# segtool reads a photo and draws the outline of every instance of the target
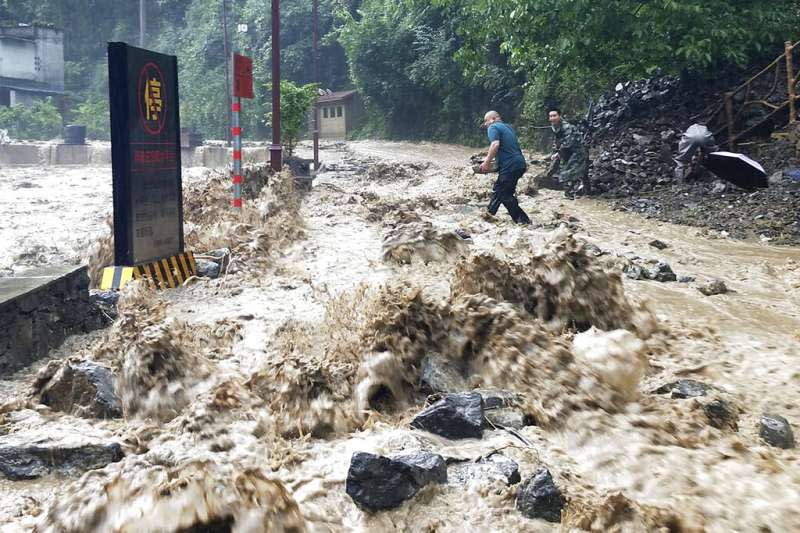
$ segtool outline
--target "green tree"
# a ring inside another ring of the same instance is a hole
[[[100,140],[110,140],[110,118],[108,100],[91,94],[85,101],[77,106],[74,115],[75,123],[87,126],[87,137]]]
[[[34,102],[31,106],[19,105],[8,107],[0,107],[0,129],[7,129],[11,138],[31,140],[49,140],[62,135],[62,118],[51,97],[46,99]]]
[[[318,84],[308,84],[300,86],[290,81],[282,80],[280,84],[281,112],[281,141],[286,151],[288,157],[292,156],[295,147],[303,131],[307,130],[309,111],[318,98]],[[267,116],[267,123],[272,124],[273,115],[271,111]],[[272,90],[271,83],[268,88]]]

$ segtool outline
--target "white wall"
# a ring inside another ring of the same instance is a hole
[[[36,42],[17,39],[2,38],[0,41],[0,76],[26,80],[35,81],[37,77],[37,72],[35,68],[35,59],[37,55]]]
[[[346,124],[347,108],[344,103],[337,103],[335,104],[321,104],[320,109],[320,136],[323,138],[333,138],[344,139],[347,133]],[[335,116],[337,107],[342,107],[342,117]],[[325,114],[324,109],[328,108],[328,118],[325,118]]]

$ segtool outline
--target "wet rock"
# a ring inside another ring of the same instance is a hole
[[[451,465],[448,471],[448,478],[450,482],[461,484],[465,484],[473,480],[486,481],[493,481],[497,480],[509,485],[517,484],[521,481],[518,465],[515,461],[501,454],[497,453],[486,458],[482,458],[474,462],[464,462]]]
[[[565,503],[565,499],[555,485],[551,473],[543,467],[535,475],[524,482],[520,487],[517,494],[516,507],[522,514],[530,518],[540,518],[555,523],[561,522],[561,512]]]
[[[683,379],[661,386],[653,391],[654,394],[671,394],[671,398],[676,399],[684,399],[705,396],[711,388],[708,385],[691,379]]]
[[[669,245],[657,239],[654,240],[650,242],[649,241],[649,246],[653,247],[659,250],[663,250],[669,247]]]
[[[116,442],[90,442],[84,443],[49,441],[29,442],[9,442],[9,438],[0,438],[0,471],[7,479],[15,481],[35,479],[53,473],[68,475],[76,475],[89,470],[100,468],[110,463],[120,461],[123,456],[120,444]]]
[[[683,275],[685,276],[680,276],[677,281],[680,283],[690,283],[695,281],[697,279],[693,276],[689,276]]]
[[[596,245],[591,243],[584,243],[583,249],[588,255],[593,257],[597,257],[601,256],[606,253]]]
[[[105,291],[101,290],[90,290],[90,301],[95,307],[101,311],[111,319],[115,319],[118,315],[117,310],[117,306],[119,299],[119,292],[112,290]]]
[[[623,272],[628,279],[637,280],[643,280],[648,279],[649,274],[648,271],[639,265],[633,263],[629,263],[624,267]]]
[[[447,481],[447,469],[444,459],[439,455],[425,452],[403,455],[392,458],[361,452],[352,455],[346,483],[346,492],[359,507],[371,511],[375,511],[395,508],[412,497],[422,488],[430,483],[443,483]]]
[[[728,289],[724,281],[720,280],[714,280],[702,285],[697,287],[698,291],[706,296],[710,296],[724,294],[728,292]]]
[[[195,261],[196,265],[197,271],[198,276],[203,277],[214,279],[218,277],[220,273],[220,266],[217,262],[209,260],[197,258]]]
[[[474,391],[480,394],[483,400],[484,408],[484,418],[485,422],[484,427],[488,429],[503,428],[521,429],[526,426],[535,425],[535,420],[518,407],[521,405],[519,394],[510,391],[499,389],[478,389]]]
[[[772,446],[784,449],[794,448],[795,444],[794,436],[790,425],[786,419],[779,415],[766,414],[761,417],[759,432],[759,436]]]
[[[476,392],[450,394],[426,408],[412,420],[411,427],[426,431],[451,439],[478,438],[482,437],[484,415],[483,400],[480,394]]]
[[[112,370],[90,361],[52,361],[41,371],[33,385],[34,395],[43,404],[56,410],[87,418],[119,418],[123,415],[120,401],[114,389],[114,376]]]
[[[738,428],[738,417],[737,410],[726,401],[718,398],[711,401],[703,406],[703,410],[707,417],[710,425],[718,429],[729,428],[735,430]]]
[[[677,281],[677,276],[672,270],[669,264],[663,261],[659,261],[648,274],[649,279],[660,282],[670,282]]]
[[[421,385],[423,390],[433,393],[447,393],[463,391],[468,388],[466,381],[458,365],[435,353],[429,353],[423,360],[421,366]]]

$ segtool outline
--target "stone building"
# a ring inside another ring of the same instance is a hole
[[[356,90],[347,91],[333,92],[320,97],[317,104],[320,112],[320,137],[324,139],[345,139],[360,123],[364,115],[363,106]]]
[[[19,104],[27,105],[49,96],[58,97],[64,93],[64,72],[63,33],[60,29],[38,26],[20,25],[14,26],[0,27],[0,106],[9,106]]]

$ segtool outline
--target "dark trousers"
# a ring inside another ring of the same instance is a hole
[[[505,206],[513,221],[517,223],[529,224],[530,220],[526,213],[521,209],[515,195],[518,181],[527,169],[523,168],[521,170],[500,174],[494,185],[488,208],[490,214],[495,215],[501,204]]]

